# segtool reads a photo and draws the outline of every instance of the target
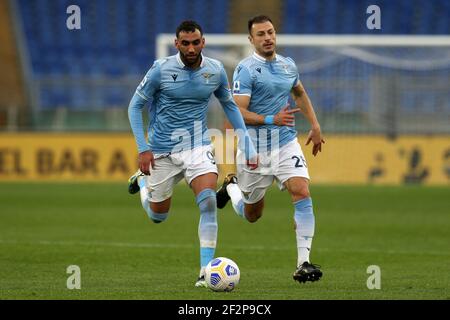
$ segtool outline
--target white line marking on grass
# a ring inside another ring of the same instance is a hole
[[[181,248],[189,249],[198,247],[197,243],[191,245],[189,244],[163,243],[143,243],[121,242],[91,241],[54,241],[46,240],[24,241],[0,239],[0,244],[35,245],[62,246],[87,246],[116,247],[139,248],[172,248],[176,249]],[[322,247],[316,249],[316,251],[335,252],[362,253],[375,253],[393,255],[401,254],[404,255],[411,255],[418,254],[444,256],[450,256],[449,252],[428,251],[424,252],[415,251],[395,250],[369,249],[358,249],[332,248],[326,248]],[[247,246],[234,246],[236,245],[227,246],[228,249],[242,250],[271,251],[295,250],[295,242],[291,245],[287,246],[265,246],[261,245]]]
[[[170,244],[166,243],[135,243],[113,242],[89,241],[58,241],[38,240],[32,242],[28,241],[6,240],[0,239],[0,244],[12,244],[35,245],[50,245],[61,246],[95,246],[118,247],[143,248],[191,248],[195,246],[193,245]]]

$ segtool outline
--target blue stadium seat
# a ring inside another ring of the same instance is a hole
[[[228,0],[213,0],[211,4],[202,0],[195,0],[187,7],[185,1],[147,0],[126,1],[122,0],[79,0],[75,2],[81,8],[81,31],[65,29],[67,17],[66,8],[74,2],[67,0],[37,0],[33,1],[18,0],[18,6],[25,37],[29,51],[34,75],[38,78],[49,78],[73,81],[80,79],[81,83],[89,83],[89,79],[114,79],[132,76],[144,76],[155,59],[155,41],[157,33],[174,33],[176,24],[188,18],[196,19],[207,28],[208,33],[225,33],[227,26]],[[132,94],[116,88],[98,88],[97,92],[88,86],[78,85],[68,92],[60,87],[41,89],[41,105],[46,108],[56,107],[62,105],[76,109],[99,107],[107,107],[111,105],[127,105]],[[210,14],[211,9],[215,10],[216,14]]]
[[[412,0],[380,0],[375,2],[368,0],[347,0],[343,1],[309,0],[300,1],[294,0],[285,0],[282,19],[282,33],[295,34],[434,34],[449,34],[450,28],[448,21],[450,14],[450,2],[443,0],[428,1]],[[314,86],[319,80],[326,84],[326,89],[319,87],[311,91],[316,105],[323,110],[335,110],[340,112],[367,111],[371,103],[369,95],[357,90],[342,95],[337,91],[333,90],[334,86],[330,81],[337,81],[336,76],[345,81],[352,79],[358,79],[363,82],[368,81],[375,73],[375,68],[356,59],[346,58],[318,70],[305,72],[305,66],[312,62],[324,60],[320,53],[310,49],[297,50],[292,48],[283,48],[282,54],[292,57],[298,64],[301,78],[305,85],[309,83]],[[368,30],[366,26],[367,15],[366,10],[368,6],[376,3],[381,9],[382,30]],[[423,102],[427,112],[436,108],[439,104],[436,97],[429,97],[428,103]],[[410,96],[405,95],[399,98],[399,106],[406,106],[414,101],[418,101],[417,97],[411,100]],[[398,58],[402,56],[402,51],[392,50],[392,56]],[[360,74],[355,74],[355,70],[365,70]],[[423,60],[427,57],[415,57]],[[385,70],[387,77],[389,71]]]
[[[343,1],[309,0],[300,1],[294,0],[285,0],[283,6],[282,33],[310,34],[359,34],[363,33],[406,34],[448,34],[450,27],[448,20],[450,13],[450,2],[443,0],[426,1],[416,0],[379,0],[375,2],[370,0],[347,0]],[[376,4],[381,8],[382,30],[368,30],[365,22],[368,16],[365,9],[372,4]]]
[[[66,8],[75,2],[68,0],[17,0],[18,6],[27,46],[29,50],[33,72],[37,78],[49,76],[64,79],[120,78],[143,76],[155,59],[155,40],[158,33],[174,33],[175,26],[185,19],[196,19],[204,28],[206,34],[227,32],[230,7],[230,2],[226,0],[192,0],[188,7],[185,0],[137,0],[133,1],[119,0],[77,0],[76,4],[80,6],[82,31],[70,31],[65,26],[67,17]],[[372,4],[372,0],[347,0],[343,1],[313,0],[283,0],[282,24],[280,33],[319,34],[370,33],[365,24],[367,6]],[[382,9],[382,33],[399,34],[449,34],[450,3],[445,0],[426,1],[414,0],[380,0],[376,2]],[[118,103],[122,98],[113,90],[108,91],[100,90],[106,97],[100,98],[84,87],[80,87],[70,97],[47,89],[41,96],[45,106],[57,105],[63,101],[71,108],[96,107],[107,108],[109,103]],[[332,77],[337,70],[351,75],[352,70],[344,65],[340,65],[321,71],[321,75]],[[299,61],[301,73],[301,61],[314,60],[314,53],[308,52],[302,57],[294,57],[295,50],[286,50],[286,54]],[[396,12],[405,13],[398,16]],[[98,106],[100,100],[103,104]]]

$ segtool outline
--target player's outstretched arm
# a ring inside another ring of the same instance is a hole
[[[311,126],[311,129],[308,135],[306,145],[308,145],[312,140],[313,144],[313,148],[312,152],[315,157],[319,151],[321,153],[322,145],[325,141],[322,136],[321,129],[311,102],[301,82],[299,80],[298,83],[292,90],[292,95],[295,102],[296,106],[298,106],[309,122]]]
[[[143,109],[147,101],[143,98],[136,92],[133,96],[128,107],[128,116],[131,128],[135,138],[139,153],[150,150],[147,144],[145,137],[144,123],[142,115]]]
[[[149,175],[150,165],[154,167],[154,158],[146,139],[145,134],[143,117],[142,115],[146,102],[153,98],[154,95],[160,85],[161,74],[160,69],[160,64],[157,60],[149,70],[142,81],[137,88],[135,93],[131,100],[128,109],[128,114],[131,128],[135,138],[138,149],[139,157],[139,166],[141,171],[145,174]]]
[[[220,101],[224,109],[225,114],[233,127],[236,131],[239,137],[239,144],[238,146],[240,150],[244,151],[249,168],[253,170],[258,167],[258,156],[255,148],[251,138],[247,129],[245,125],[244,120],[237,106],[232,99],[225,101]]]
[[[239,108],[240,111],[244,120],[245,124],[250,125],[260,125],[264,124],[264,116],[250,111],[248,109],[251,97],[246,95],[234,95],[233,97],[235,102]]]
[[[253,170],[258,167],[258,156],[256,150],[246,126],[242,115],[231,94],[228,83],[227,77],[225,71],[222,66],[221,75],[221,84],[214,94],[220,102],[229,121],[238,134],[239,140],[238,148],[244,152],[247,162],[248,167]]]
[[[133,97],[130,102],[128,109],[128,115],[132,131],[133,132],[138,149],[139,155],[139,167],[141,171],[145,174],[150,175],[149,169],[151,164],[153,168],[154,162],[153,156],[146,141],[145,135],[144,124],[142,114],[143,109],[147,101],[141,97],[138,93],[135,93]]]

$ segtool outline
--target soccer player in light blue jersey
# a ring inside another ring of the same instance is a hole
[[[210,260],[214,258],[217,239],[216,195],[215,191],[218,172],[206,126],[208,102],[213,94],[218,98],[229,120],[238,133],[240,150],[245,153],[248,169],[257,168],[257,155],[240,112],[231,95],[226,73],[221,62],[201,55],[205,42],[201,28],[195,21],[184,21],[176,30],[175,46],[178,50],[178,54],[155,61],[136,91],[128,108],[129,119],[139,152],[139,170],[129,179],[129,192],[133,194],[140,191],[141,204],[151,220],[156,223],[163,222],[168,216],[174,186],[184,177],[196,196],[196,202],[200,210],[200,218],[198,231],[200,243],[200,274],[195,286],[205,287],[204,269]],[[150,100],[149,113],[148,144],[146,140],[142,114],[144,110],[144,105]]]
[[[237,214],[250,222],[255,222],[262,216],[265,192],[275,178],[281,190],[288,189],[295,209],[294,215],[298,253],[297,268],[293,275],[294,280],[302,282],[319,280],[322,275],[320,266],[312,264],[309,258],[315,227],[313,208],[309,190],[309,176],[306,161],[297,139],[297,133],[295,129],[295,113],[300,111],[305,115],[311,126],[306,144],[313,143],[312,153],[315,157],[320,150],[324,142],[319,124],[310,100],[299,78],[297,67],[293,60],[276,53],[276,33],[270,18],[266,16],[258,16],[248,21],[249,39],[255,50],[253,54],[241,61],[235,70],[233,80],[233,94],[250,132],[254,131],[254,144],[258,147],[259,167],[252,171],[240,165],[242,154],[238,149],[237,176],[231,173],[226,177],[222,186],[217,193],[218,208],[223,208],[230,199]],[[289,108],[288,103],[290,94],[295,102],[296,108]]]

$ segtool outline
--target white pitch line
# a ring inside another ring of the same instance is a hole
[[[34,245],[77,246],[92,246],[115,247],[142,248],[183,248],[187,249],[192,248],[196,248],[198,244],[187,245],[170,243],[142,243],[120,242],[85,241],[60,241],[38,240],[32,242],[26,241],[10,240],[0,239],[0,244]],[[372,253],[394,255],[410,255],[419,254],[443,256],[450,256],[450,252],[426,251],[427,252],[396,250],[386,250],[386,251],[378,249],[359,249],[359,250],[340,248],[341,249],[331,248],[326,248],[323,247],[316,249],[317,251],[334,252],[363,253]],[[295,242],[291,245],[287,246],[250,246],[228,246],[228,248],[238,250],[272,251],[291,250],[295,250]]]
[[[45,245],[68,246],[95,246],[118,247],[143,248],[196,248],[198,244],[187,245],[170,243],[137,243],[115,242],[87,241],[60,241],[38,240],[32,242],[28,241],[8,240],[0,239],[0,244],[11,244],[34,245]],[[275,247],[253,246],[234,246],[233,249],[265,250],[282,250],[291,249],[291,247]]]

